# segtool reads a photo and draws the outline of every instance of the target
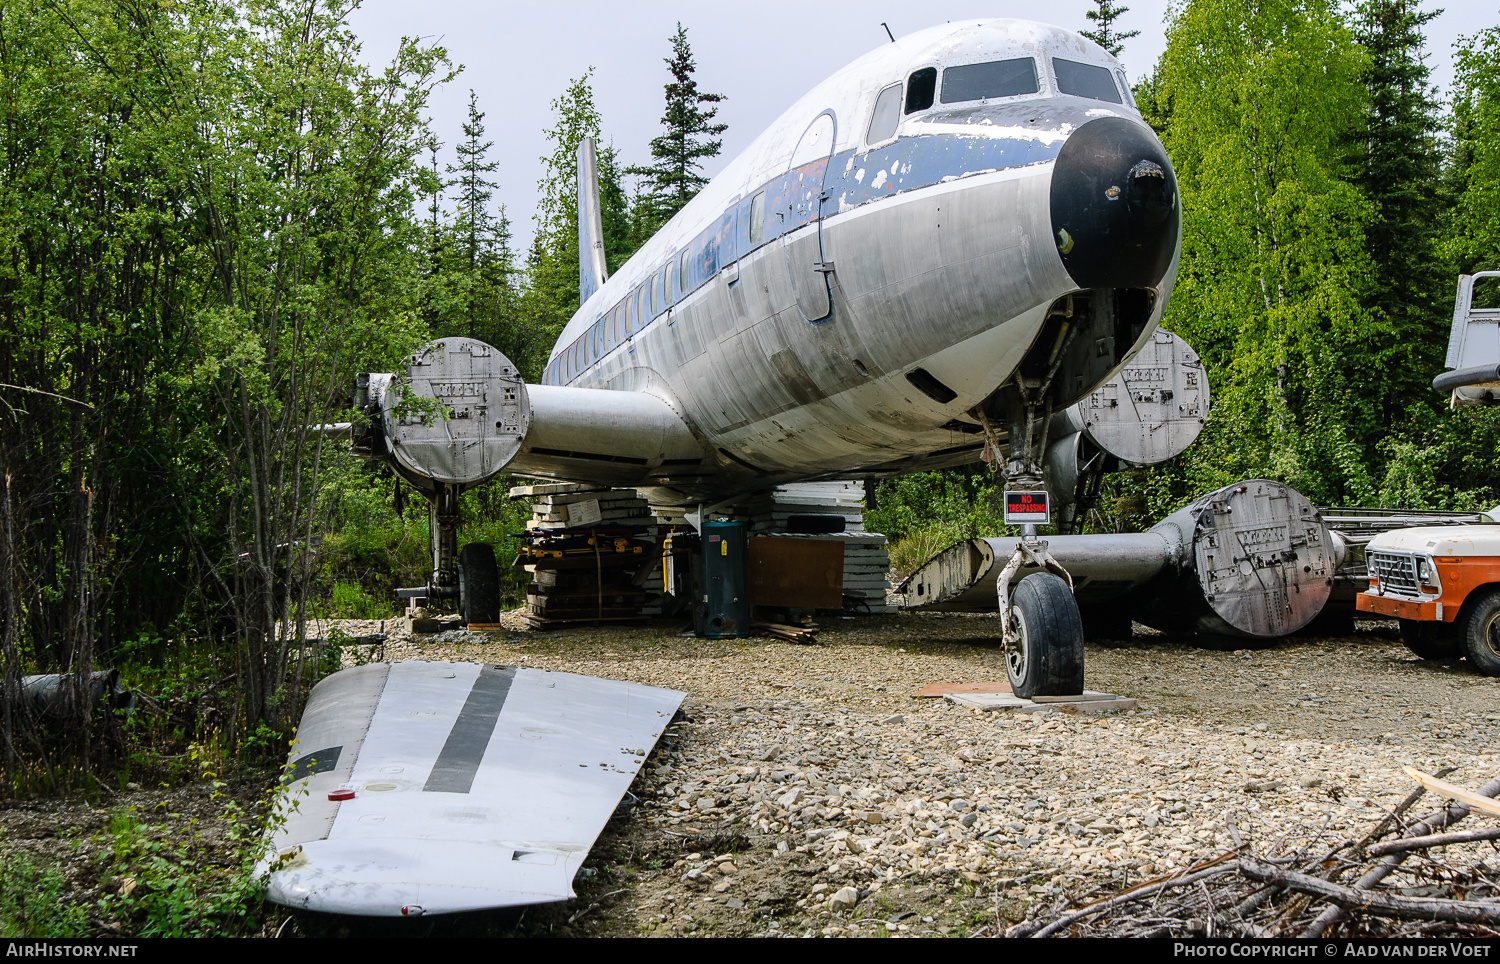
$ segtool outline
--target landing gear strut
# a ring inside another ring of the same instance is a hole
[[[459,497],[464,487],[456,484],[440,483],[433,487],[418,490],[429,503],[430,546],[433,564],[428,582],[425,586],[397,589],[397,595],[410,601],[415,608],[439,605],[438,600],[454,600],[463,624],[490,624],[498,622],[501,602],[498,568],[492,546],[482,543],[474,543],[458,548],[457,531],[460,520]]]
[[[1048,543],[1037,536],[1037,526],[1049,522],[1047,491],[1043,488],[1040,454],[1045,452],[1051,407],[1038,417],[1052,372],[1035,392],[1015,381],[1001,390],[1000,397],[1004,404],[1010,434],[1004,464],[1005,522],[1021,525],[1022,534],[1010,559],[997,578],[997,592],[1007,673],[1013,693],[1021,697],[1075,695],[1083,692],[1084,654],[1082,620],[1074,595],[1071,575],[1048,551]],[[986,435],[986,456],[992,467],[1000,468],[1001,462],[992,427],[979,411]],[[1023,577],[1012,591],[1011,580],[1023,567],[1041,570]]]

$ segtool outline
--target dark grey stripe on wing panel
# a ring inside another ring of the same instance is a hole
[[[515,668],[483,666],[423,788],[424,792],[468,793],[492,735],[515,675]]]
[[[322,749],[305,755],[290,763],[282,778],[283,784],[290,784],[309,777],[317,773],[328,772],[336,769],[343,746],[335,746]]]

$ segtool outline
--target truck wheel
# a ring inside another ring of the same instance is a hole
[[[1061,578],[1051,573],[1035,573],[1019,581],[1011,597],[1012,609],[1019,622],[1020,639],[1019,650],[1006,654],[1007,672],[1013,693],[1021,698],[1079,694],[1083,692],[1084,670],[1084,637],[1078,608],[1072,592]]]
[[[1401,641],[1414,654],[1424,660],[1437,660],[1462,657],[1463,653],[1463,641],[1461,633],[1456,625],[1440,622],[1430,622],[1406,619],[1398,619]]]
[[[1500,589],[1496,589],[1477,600],[1467,622],[1466,641],[1468,658],[1478,670],[1488,676],[1500,676]]]
[[[465,624],[498,622],[500,606],[499,575],[493,549],[489,544],[475,543],[466,545],[459,552],[460,613]]]

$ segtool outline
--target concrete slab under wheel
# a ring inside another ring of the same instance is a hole
[[[912,695],[918,698],[936,698],[958,693],[965,694],[1008,694],[1012,692],[1010,684],[1005,681],[992,682],[953,683],[941,682],[928,684],[915,691]]]
[[[1028,713],[1051,712],[1098,714],[1136,709],[1137,700],[1086,690],[1083,694],[1068,696],[1045,696],[1029,700],[1006,693],[956,692],[944,694],[946,699],[954,704],[984,711],[1012,711]]]

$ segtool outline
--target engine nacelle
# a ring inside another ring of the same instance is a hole
[[[354,453],[368,458],[391,458],[402,475],[419,483],[427,481],[470,489],[499,473],[519,452],[531,420],[527,389],[515,365],[498,350],[476,339],[453,337],[436,340],[407,358],[404,373],[374,373],[361,377],[359,406],[369,420],[351,441]]]
[[[1164,519],[1146,533],[1046,536],[1049,553],[1071,574],[1080,606],[1105,608],[1162,630],[1270,638],[1297,632],[1317,616],[1330,596],[1334,574],[1345,558],[1346,544],[1307,499],[1286,484],[1267,480],[1247,480],[1210,493]],[[904,608],[976,612],[994,611],[997,577],[1018,541],[1013,537],[966,540],[944,551],[915,571],[896,592],[905,596]],[[1023,567],[1014,574],[1013,583],[1038,570]]]
[[[1142,349],[1113,378],[1082,401],[1055,415],[1049,433],[1051,438],[1043,465],[1048,490],[1061,502],[1068,502],[1079,480],[1105,455],[1132,466],[1162,463],[1186,450],[1202,431],[1210,404],[1210,391],[1204,367],[1197,353],[1180,336],[1158,328]]]

